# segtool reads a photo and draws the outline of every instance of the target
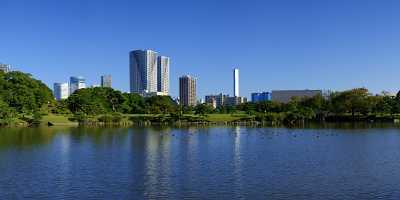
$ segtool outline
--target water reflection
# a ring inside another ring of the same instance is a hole
[[[235,191],[234,189],[235,197],[238,198],[243,197],[242,194],[242,187],[243,189],[242,181],[243,173],[244,173],[242,170],[242,161],[241,142],[242,138],[241,127],[238,126],[234,128],[235,141],[234,144],[234,162],[233,160],[234,166],[233,164],[234,170],[233,169],[234,179],[234,183]]]
[[[39,199],[260,199],[353,199],[374,199],[400,196],[400,190],[397,186],[400,179],[400,129],[394,128],[355,129],[287,128],[221,127],[201,128],[189,127],[183,128],[155,127],[153,128],[49,128],[27,129],[0,129],[0,199],[20,199],[24,198]]]

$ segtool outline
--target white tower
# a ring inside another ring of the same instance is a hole
[[[237,68],[235,68],[233,72],[234,72],[233,74],[234,78],[233,76],[234,80],[234,97],[238,97],[240,96],[239,93],[239,69]]]

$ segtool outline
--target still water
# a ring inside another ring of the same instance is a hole
[[[0,199],[400,199],[400,128],[358,128],[348,129],[319,128],[297,129],[275,128],[221,127],[205,128],[76,128],[0,129]]]

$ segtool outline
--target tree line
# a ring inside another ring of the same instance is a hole
[[[357,88],[340,92],[334,92],[324,96],[320,95],[304,98],[293,98],[289,103],[282,103],[270,101],[265,101],[256,103],[250,102],[241,104],[237,106],[223,106],[215,109],[209,104],[200,104],[194,107],[183,107],[179,105],[168,96],[143,97],[137,94],[124,93],[110,88],[95,87],[77,90],[67,99],[60,101],[55,101],[51,90],[42,82],[33,78],[30,74],[19,72],[4,73],[0,71],[0,125],[6,125],[17,119],[28,121],[34,123],[39,121],[42,115],[51,113],[56,114],[70,115],[80,118],[109,114],[114,118],[106,118],[102,120],[111,120],[124,114],[157,114],[165,116],[172,116],[178,119],[182,118],[185,114],[203,116],[214,113],[221,113],[232,114],[239,113],[247,115],[246,120],[293,123],[311,120],[318,121],[349,121],[386,119],[391,120],[397,117],[400,112],[400,92],[395,97],[384,92],[378,95],[373,95],[365,88]]]

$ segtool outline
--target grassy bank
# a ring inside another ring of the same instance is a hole
[[[215,114],[199,115],[189,114],[180,116],[156,114],[109,114],[93,116],[86,116],[82,119],[78,119],[77,116],[69,115],[59,115],[51,114],[42,116],[40,123],[41,126],[68,126],[91,125],[96,126],[109,125],[122,126],[145,125],[156,125],[160,124],[164,125],[183,124],[247,124],[276,125],[285,125],[284,118],[280,115],[275,116],[273,115],[263,115],[264,117],[254,115],[250,115],[242,113],[236,114]],[[363,117],[358,116],[354,122],[399,122],[399,120],[395,120],[397,116],[390,116],[386,115],[382,116],[371,116]],[[348,122],[352,122],[353,118],[349,115],[344,115],[342,116],[338,116],[327,118],[326,122],[343,123]],[[15,126],[28,126],[29,124],[21,120],[18,120]],[[317,121],[310,121],[316,123],[322,123]]]
[[[183,115],[183,117],[189,117],[195,120],[201,117],[203,121],[215,123],[233,122],[249,116],[245,114],[209,114],[204,116],[194,115]],[[50,114],[52,115],[44,115],[41,120],[41,125],[46,126],[50,124],[53,126],[78,126],[79,122],[76,120],[74,120],[72,115],[56,115]],[[160,118],[160,117],[164,117],[168,118],[170,116],[168,115],[144,114],[126,114],[122,115],[121,122],[127,123],[131,120],[135,118],[139,120],[156,120]],[[93,123],[96,122],[101,122],[102,117],[103,115],[99,115],[97,116],[92,116],[88,117],[89,121]]]

